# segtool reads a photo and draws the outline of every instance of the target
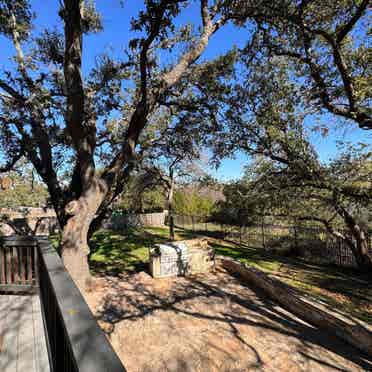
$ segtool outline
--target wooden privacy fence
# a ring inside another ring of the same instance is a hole
[[[164,212],[157,213],[132,214],[114,215],[112,216],[102,224],[104,228],[110,229],[118,231],[122,231],[129,227],[162,227],[165,225],[166,215],[168,215]]]
[[[0,261],[1,267],[0,292],[12,292],[22,290],[33,290],[39,294],[40,298],[48,349],[51,372],[125,372],[125,368],[111,346],[103,332],[99,327],[94,317],[79,290],[65,269],[59,256],[47,238],[25,237],[15,237],[4,238],[0,243]]]
[[[7,237],[0,240],[0,291],[23,291],[32,290],[37,287],[37,280],[38,268],[37,259],[38,257],[36,248],[37,244],[34,238],[26,237]]]

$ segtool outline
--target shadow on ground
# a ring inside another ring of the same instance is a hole
[[[305,371],[332,370],[344,371],[357,370],[372,370],[372,363],[368,357],[327,332],[313,327],[303,322],[271,301],[257,288],[244,285],[238,280],[221,271],[189,278],[180,278],[164,280],[154,280],[144,273],[118,278],[102,279],[101,286],[102,295],[96,302],[92,302],[101,325],[112,338],[114,346],[129,370],[154,371],[167,370],[178,371],[206,370],[210,371],[259,370],[267,368],[280,371],[293,370]],[[147,352],[138,353],[139,348]]]
[[[227,256],[248,264],[253,265],[268,272],[272,275],[281,280],[321,300],[326,302],[329,306],[342,307],[342,310],[366,322],[372,323],[372,314],[371,310],[372,298],[372,278],[370,274],[360,273],[357,269],[310,263],[298,257],[286,257],[265,252],[262,248],[254,248],[247,246],[235,246],[211,242],[217,254]]]
[[[137,229],[132,229],[128,228],[122,233],[106,230],[102,230],[96,233],[90,242],[90,249],[89,264],[92,271],[95,275],[102,276],[107,275],[116,276],[124,272],[137,272],[145,270],[149,259],[148,250],[156,244],[169,242],[168,232],[165,228]],[[177,229],[176,232],[178,240],[183,239],[190,239],[196,235],[186,231],[181,231]]]
[[[286,257],[265,252],[262,248],[252,247],[245,245],[240,245],[211,237],[213,233],[209,232],[208,236],[211,245],[219,255],[225,255],[265,270],[279,279],[321,300],[328,304],[364,321],[372,323],[372,278],[360,274],[354,269],[341,268],[327,265],[313,264],[305,261],[300,258]],[[151,228],[146,230],[129,229],[122,233],[110,231],[101,231],[95,234],[91,242],[90,266],[93,273],[97,276],[118,276],[127,272],[132,272],[146,271],[149,258],[148,249],[156,244],[169,241],[167,228]],[[176,238],[180,240],[194,238],[200,236],[189,230],[176,229]]]

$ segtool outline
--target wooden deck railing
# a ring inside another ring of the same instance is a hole
[[[34,290],[37,286],[37,277],[38,271],[37,256],[37,241],[32,237],[16,236],[18,237],[6,237],[1,239],[0,244],[0,291],[5,291],[9,292]]]
[[[32,289],[39,291],[49,354],[49,358],[52,372],[122,372],[126,370],[112,348],[105,335],[96,322],[94,317],[80,292],[65,269],[61,260],[56,251],[51,245],[47,238],[34,238],[14,237],[5,239],[0,244],[0,263],[5,273],[0,280],[0,291],[10,291]],[[25,276],[22,274],[25,269]]]

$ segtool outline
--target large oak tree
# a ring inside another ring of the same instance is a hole
[[[30,161],[47,187],[62,230],[61,254],[65,265],[80,289],[84,289],[89,279],[87,256],[89,252],[88,238],[106,216],[111,203],[125,188],[126,181],[137,161],[136,150],[140,147],[141,137],[151,116],[163,105],[175,102],[181,91],[186,89],[188,76],[201,66],[198,60],[206,48],[210,39],[229,19],[220,13],[221,1],[145,0],[143,9],[132,22],[132,32],[136,33],[129,43],[125,58],[114,60],[107,55],[102,55],[90,73],[82,73],[84,37],[87,33],[100,32],[102,28],[100,17],[92,3],[81,0],[62,0],[59,15],[61,24],[54,28],[48,28],[40,35],[33,35],[32,30],[34,16],[29,2],[25,0],[0,0],[0,32],[14,45],[14,68],[0,72],[0,104],[1,146],[4,162],[4,168],[8,168],[23,155]],[[193,24],[177,26],[175,19],[190,3],[199,7],[200,18]],[[161,65],[159,55],[173,49],[172,57],[173,63]],[[60,178],[61,169],[70,176],[68,184]]]

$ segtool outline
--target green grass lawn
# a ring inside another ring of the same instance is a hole
[[[372,280],[351,269],[345,269],[333,266],[319,265],[312,264],[298,258],[269,255],[261,248],[240,247],[234,243],[216,239],[210,239],[210,243],[218,254],[228,256],[258,268],[293,286],[307,294],[310,294],[334,307],[372,324]],[[115,275],[126,272],[146,270],[148,261],[148,249],[156,244],[168,241],[169,231],[165,228],[147,228],[142,230],[131,230],[123,234],[110,231],[101,231],[95,234],[92,244],[92,252],[90,258],[90,264],[92,271],[95,275]],[[190,239],[197,236],[193,232],[176,229],[176,240]]]
[[[240,247],[225,243],[223,244],[212,244],[217,254],[228,256],[255,267],[264,271],[278,279],[296,288],[305,294],[309,294],[333,307],[352,315],[353,316],[372,324],[372,280],[368,275],[359,273],[354,269],[344,268],[328,265],[313,264],[305,261],[301,258],[277,256],[268,254],[262,249],[258,248]]]
[[[93,273],[97,275],[107,274],[114,275],[122,272],[135,271],[140,271],[145,269],[149,259],[148,252],[149,248],[154,246],[154,244],[163,243],[169,241],[169,234],[168,229],[162,228],[148,228],[144,229],[132,229],[127,231],[123,234],[111,231],[100,231],[96,233],[92,239],[91,244],[90,266]],[[176,229],[175,231],[177,240],[188,239],[196,235]]]

